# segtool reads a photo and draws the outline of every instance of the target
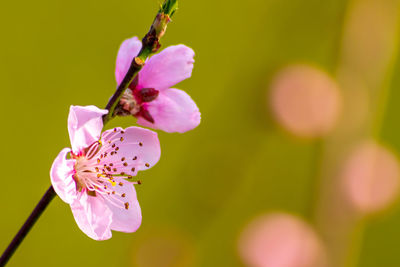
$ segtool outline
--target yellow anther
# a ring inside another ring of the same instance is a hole
[[[108,181],[110,182],[112,186],[116,186],[116,182],[110,179]]]

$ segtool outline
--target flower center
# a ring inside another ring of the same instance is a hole
[[[108,157],[115,154],[120,148],[114,145],[102,145],[101,141],[93,143],[93,144],[77,155],[72,154],[72,158],[76,160],[74,168],[75,172],[73,176],[76,183],[76,190],[79,192],[86,193],[91,196],[108,196],[107,199],[111,201],[114,205],[128,209],[130,203],[121,201],[126,195],[122,190],[125,184],[129,182],[125,179],[131,179],[134,177],[124,172],[118,172],[118,168],[127,166],[127,163],[122,161],[117,163],[106,159]],[[130,183],[137,184],[141,184],[141,181],[129,181]],[[134,172],[136,168],[132,168],[132,172]]]
[[[131,114],[136,117],[140,117],[139,116],[152,123],[154,123],[154,120],[147,108],[147,103],[154,101],[159,96],[159,91],[154,88],[138,88],[139,75],[134,80],[130,85],[128,89],[126,89],[120,100],[120,107],[122,107],[122,110],[119,115],[127,115]]]
[[[121,98],[120,103],[122,105],[123,109],[127,111],[131,114],[133,115],[137,115],[140,111],[141,107],[141,105],[137,100],[133,94],[132,90],[131,89],[127,89],[123,94]]]

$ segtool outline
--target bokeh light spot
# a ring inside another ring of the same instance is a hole
[[[389,150],[373,141],[366,141],[356,147],[347,160],[344,166],[342,176],[344,187],[344,191],[353,206],[358,210],[362,212],[373,212],[381,210],[391,204],[398,194],[399,190],[399,168],[398,161],[394,154]]]
[[[271,94],[271,102],[272,110],[278,122],[291,133],[303,137],[316,137],[324,135],[331,131],[335,124],[338,117],[341,105],[341,97],[336,83],[324,72],[316,68],[306,65],[294,65],[286,68],[279,72],[272,83]]]
[[[263,215],[256,218],[248,224],[240,236],[238,245],[239,253],[244,263],[250,267],[321,267],[325,266],[325,254],[319,238],[311,227],[299,218],[293,215],[282,213],[273,213],[275,214]]]

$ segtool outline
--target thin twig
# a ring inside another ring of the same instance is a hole
[[[151,26],[149,31],[142,40],[142,47],[138,55],[134,57],[131,63],[130,67],[121,83],[118,86],[116,91],[107,104],[106,109],[109,110],[109,113],[103,116],[103,123],[105,124],[111,119],[115,116],[114,112],[123,94],[135,78],[139,72],[143,67],[147,58],[154,53],[158,51],[161,46],[159,41],[166,31],[167,25],[171,20],[171,17],[175,12],[177,8],[177,0],[166,0],[160,9],[153,22]]]
[[[3,254],[0,259],[0,267],[5,266],[20,244],[24,239],[43,212],[51,201],[56,195],[56,193],[51,185],[44,195],[30,215],[24,224],[15,236]]]

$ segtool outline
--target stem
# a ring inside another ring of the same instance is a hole
[[[116,91],[109,101],[105,109],[106,109],[110,112],[103,116],[103,124],[105,124],[112,119],[115,115],[115,110],[118,105],[121,98],[123,94],[138,74],[145,64],[146,59],[150,56],[158,51],[161,46],[160,42],[159,42],[161,38],[165,33],[168,24],[171,20],[171,16],[174,14],[177,9],[177,0],[165,0],[164,4],[161,7],[152,24],[149,31],[142,40],[142,47],[139,53],[132,61],[130,67],[121,83],[118,86]]]
[[[154,20],[149,31],[142,40],[142,48],[137,56],[132,61],[130,68],[114,94],[107,104],[106,109],[110,111],[107,115],[103,116],[103,122],[104,126],[108,122],[115,116],[114,112],[122,95],[143,67],[147,58],[154,53],[158,51],[161,46],[159,42],[165,32],[170,19],[177,9],[177,0],[165,0]],[[56,194],[52,186],[51,185],[42,198],[24,224],[0,258],[0,267],[4,267],[41,215]]]
[[[0,259],[0,267],[5,266],[6,264],[29,232],[35,223],[39,218],[48,205],[51,201],[56,195],[56,193],[51,185],[30,215],[22,227],[16,235],[3,254]]]

